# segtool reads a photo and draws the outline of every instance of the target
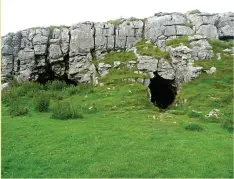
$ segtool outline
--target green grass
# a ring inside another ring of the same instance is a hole
[[[131,61],[136,61],[137,57],[135,55],[132,51],[128,52],[110,52],[106,54],[103,60],[98,60],[98,62],[102,62],[107,64],[114,65],[112,64],[116,61],[124,62]]]
[[[147,41],[143,40],[139,42],[134,46],[137,48],[137,53],[142,54],[140,55],[151,56],[155,58],[159,59],[163,58],[167,60],[168,58],[169,60],[169,56],[168,52],[164,51],[163,51],[159,48],[155,46],[151,43],[147,43],[145,42]]]
[[[18,84],[12,81],[10,91],[2,93],[2,170],[2,178],[105,178],[165,178],[233,178],[233,133],[230,132],[233,126],[232,118],[233,114],[233,77],[232,56],[223,54],[221,60],[197,61],[195,65],[201,65],[208,69],[214,65],[217,69],[216,73],[209,75],[204,73],[194,81],[184,84],[180,90],[175,103],[170,109],[162,112],[149,101],[147,93],[147,87],[135,82],[122,81],[122,79],[141,77],[132,72],[136,69],[131,69],[121,66],[119,70],[112,69],[108,75],[100,79],[105,85],[101,87],[90,85],[68,86],[58,82],[50,83],[44,86],[33,83]],[[54,104],[57,104],[57,110],[62,113],[64,104],[68,104],[77,109],[83,117],[76,120],[56,120],[52,118]],[[50,105],[47,112],[37,112],[33,100],[42,90],[50,98]],[[11,117],[9,111],[12,106],[8,104],[13,100],[17,100],[22,106],[28,106],[28,113],[21,116]],[[213,109],[220,109],[219,121],[212,122],[203,117]]]
[[[234,47],[234,43],[230,41],[213,40],[209,40],[209,42],[212,46],[214,52],[217,53],[223,53],[223,52],[222,50]]]
[[[174,39],[171,39],[166,42],[166,46],[172,46],[173,48],[181,45],[181,44],[186,46],[189,47],[190,47],[188,39],[188,36],[181,36]]]

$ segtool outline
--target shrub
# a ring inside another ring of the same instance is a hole
[[[26,106],[22,105],[19,101],[20,100],[14,100],[16,101],[11,101],[13,102],[9,103],[9,112],[12,117],[16,116],[20,116],[28,114],[29,110],[30,109]]]
[[[20,85],[20,83],[14,78],[12,79],[8,82],[10,88],[11,87],[16,87]]]
[[[135,55],[132,51],[128,52],[111,52],[106,54],[103,60],[99,61],[105,63],[110,64],[112,65],[114,61],[119,61],[123,62],[130,61],[136,61],[137,57]]]
[[[159,58],[169,59],[169,55],[167,51],[163,51],[159,48],[150,43],[145,43],[147,42],[143,40],[139,42],[134,46],[137,48],[137,52],[142,55],[151,56],[158,59]]]
[[[35,107],[36,111],[41,112],[45,112],[49,110],[50,98],[44,91],[42,91],[38,94],[37,95],[35,99]]]
[[[190,111],[187,113],[188,117],[193,118],[199,118],[201,115],[201,113],[194,111]]]
[[[56,119],[63,120],[72,119],[83,118],[82,111],[81,113],[81,108],[79,108],[75,106],[74,107],[71,103],[62,101],[58,101],[52,108],[52,114],[51,118]]]
[[[204,130],[203,127],[202,127],[198,124],[190,122],[189,124],[185,126],[186,131],[187,130],[194,131],[200,131]]]
[[[116,26],[120,25],[121,24],[125,21],[127,20],[123,18],[118,18],[120,19],[111,20],[107,21],[107,22]]]
[[[190,47],[188,39],[188,36],[181,36],[179,37],[174,39],[170,39],[167,41],[166,42],[166,46],[172,46],[173,48],[181,45],[182,44],[188,47]]]
[[[10,90],[4,91],[2,93],[2,102],[8,105],[13,102],[17,100],[18,100],[19,97],[18,94],[17,88],[13,88],[15,87],[11,88]]]
[[[17,87],[18,95],[20,96],[24,96],[30,94],[31,97],[32,93],[36,94],[41,88],[42,90],[42,86],[38,83],[34,82],[25,82],[23,83],[19,86]]]
[[[63,81],[59,81],[55,80],[57,81],[52,81],[51,83],[51,81],[46,83],[46,86],[45,84],[44,89],[49,90],[62,90],[66,88],[67,87],[69,86],[64,82]]]
[[[189,10],[189,14],[197,14],[201,13],[201,11],[197,9],[195,9],[190,11]]]

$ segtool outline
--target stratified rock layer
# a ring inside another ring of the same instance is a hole
[[[129,68],[136,66],[140,73],[149,73],[152,78],[154,71],[163,78],[170,80],[175,80],[175,84],[178,86],[184,82],[191,80],[199,75],[201,71],[200,67],[196,68],[192,66],[192,60],[205,59],[209,59],[214,56],[212,49],[207,40],[208,39],[233,39],[234,35],[234,13],[229,13],[219,14],[199,13],[195,14],[167,13],[158,13],[144,20],[126,20],[122,23],[117,25],[106,22],[99,23],[89,22],[84,22],[75,24],[70,27],[44,28],[45,27],[28,29],[14,33],[10,33],[2,38],[2,82],[7,82],[8,79],[13,76],[17,79],[23,81],[31,80],[32,81],[45,81],[49,79],[60,78],[65,78],[76,83],[88,83],[92,81],[98,84],[98,76],[105,76],[111,67],[117,68],[122,63],[117,60],[112,66],[101,61],[109,51],[116,51],[130,49],[138,42],[144,39],[151,42],[158,47],[169,52],[170,60],[160,59],[155,59],[149,56],[142,56],[137,53],[136,49],[132,49],[135,53],[137,57],[137,61],[125,63]],[[183,35],[187,35],[191,48],[181,46],[174,48],[165,46],[166,41]],[[93,62],[97,59],[101,60],[99,64]],[[145,80],[139,79],[142,83],[147,84]]]

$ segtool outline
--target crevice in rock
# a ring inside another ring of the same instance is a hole
[[[16,69],[17,73],[20,71],[20,61],[21,60],[17,59],[17,71]]]
[[[106,40],[106,50],[108,50],[108,36],[105,36]]]
[[[40,84],[45,84],[47,82],[51,80],[54,80],[55,76],[55,74],[53,70],[52,69],[52,65],[50,63],[48,58],[49,50],[50,42],[49,44],[50,39],[52,36],[52,30],[50,30],[50,33],[48,37],[47,45],[45,55],[45,66],[44,68],[45,72],[41,74],[38,74],[37,82],[42,83]],[[37,58],[38,59],[40,58],[40,56],[35,56],[35,64],[38,64]]]
[[[124,51],[126,50],[127,46],[127,44],[128,36],[125,36],[125,40]]]
[[[150,83],[148,87],[149,87],[151,95],[151,101],[154,105],[159,107],[161,109],[165,109],[169,107],[174,101],[177,93],[177,88],[173,86],[173,80],[168,80],[161,77],[156,73],[158,72],[154,72],[154,77],[150,79]]]
[[[141,35],[142,40],[145,40],[145,27],[146,19],[144,19],[142,20],[143,24],[142,31],[142,37]]]
[[[93,48],[90,49],[91,57],[92,55],[92,60],[95,60],[96,58],[95,48],[96,44],[95,37],[96,39],[96,29],[94,24],[93,22],[91,29],[93,29]]]
[[[69,57],[70,50],[70,46],[71,34],[69,29],[68,35],[69,37],[69,41],[68,50],[66,54],[63,54],[63,60],[65,65],[64,76],[63,74],[63,79],[57,79],[63,81],[64,81],[68,84],[72,84],[76,86],[77,84],[77,82],[68,78],[69,65],[69,61],[70,55]]]
[[[116,26],[114,26],[114,32],[113,36],[114,40],[114,45],[113,50],[115,50],[116,46]]]

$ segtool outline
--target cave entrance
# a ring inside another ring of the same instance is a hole
[[[175,99],[177,89],[171,84],[173,84],[173,80],[167,80],[161,77],[155,72],[154,74],[154,78],[151,78],[150,81],[149,87],[151,95],[151,101],[154,105],[159,107],[161,109],[165,109],[171,104],[172,104]]]
[[[234,36],[221,36],[220,35],[219,40],[229,41],[230,40],[234,40]]]

